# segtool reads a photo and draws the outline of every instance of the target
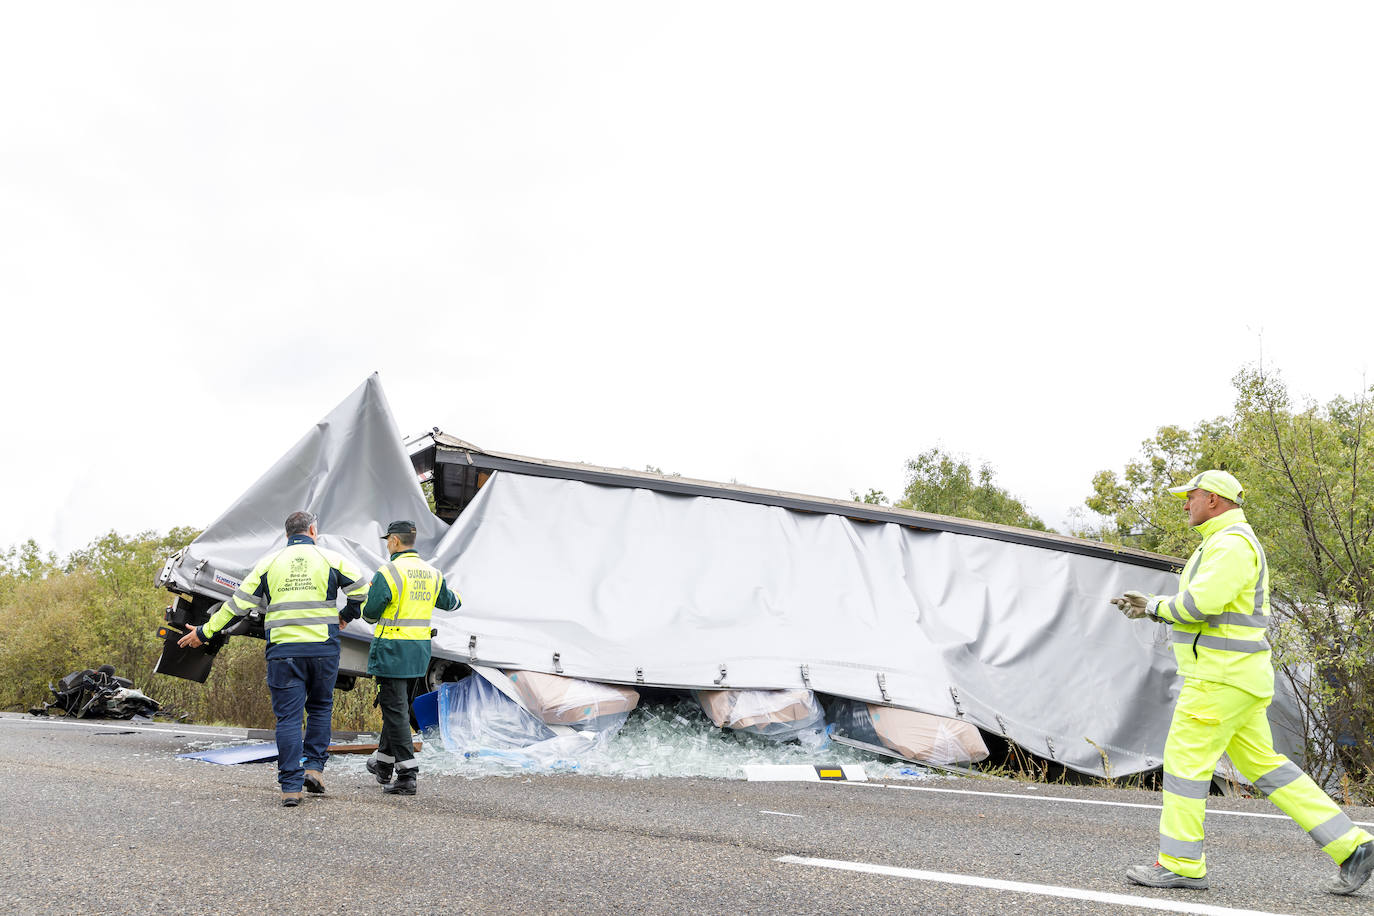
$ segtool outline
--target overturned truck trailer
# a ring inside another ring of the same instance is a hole
[[[418,550],[442,569],[464,598],[458,612],[435,614],[433,681],[470,663],[621,684],[698,690],[796,688],[959,719],[1082,773],[1120,776],[1158,767],[1178,684],[1166,626],[1125,620],[1107,601],[1124,590],[1172,591],[1178,559],[1052,534],[832,499],[492,452],[439,431],[403,443],[375,373],[314,428],[197,539],[169,560],[159,579],[174,595],[160,671],[204,681],[215,651],[176,649],[177,628],[206,620],[266,550],[283,545],[282,519],[302,507],[320,516],[321,542],[371,571],[384,561],[380,537],[391,518],[415,519]],[[342,632],[344,676],[364,673],[369,627],[357,621]],[[1276,736],[1291,746],[1290,722],[1275,715]],[[261,622],[244,618],[237,631],[261,636]],[[420,482],[432,483],[433,513]]]

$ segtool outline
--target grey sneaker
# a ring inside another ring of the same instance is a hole
[[[1329,893],[1339,895],[1348,895],[1353,893],[1366,883],[1374,869],[1374,840],[1366,842],[1359,846],[1341,863],[1338,875],[1326,881],[1325,888]]]
[[[1210,888],[1206,876],[1194,878],[1177,874],[1157,862],[1150,866],[1140,865],[1132,866],[1125,871],[1127,879],[1136,884],[1151,887],[1171,889],[1176,888],[1197,889],[1204,890]]]

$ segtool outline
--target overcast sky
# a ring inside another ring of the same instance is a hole
[[[0,547],[32,537],[63,554],[104,532],[207,524],[374,369],[405,435],[437,427],[487,448],[834,496],[876,487],[899,494],[905,459],[935,445],[995,466],[998,480],[1054,526],[1087,495],[1095,470],[1121,467],[1161,423],[1191,424],[1229,409],[1234,372],[1263,355],[1297,391],[1321,400],[1361,390],[1374,352],[1374,134],[1370,4],[1162,3],[650,3],[190,4],[5,4],[0,25],[0,295],[5,317],[5,447],[0,452]]]

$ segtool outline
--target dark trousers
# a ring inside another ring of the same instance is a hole
[[[303,787],[305,769],[322,771],[327,760],[331,731],[333,695],[339,664],[339,656],[328,657],[288,657],[267,660],[267,682],[276,719],[276,739],[278,751],[278,780],[283,792],[300,792]],[[302,712],[306,714],[305,731],[302,737]]]
[[[413,738],[410,723],[410,708],[409,687],[414,678],[398,678],[376,677],[383,722],[380,738],[377,759],[386,762],[393,762],[398,773],[403,771],[418,772],[418,764],[414,762]]]

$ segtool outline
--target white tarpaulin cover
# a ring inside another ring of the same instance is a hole
[[[189,547],[172,576],[181,587],[229,593],[218,577],[240,578],[263,552],[284,542],[282,522],[289,512],[303,507],[319,513],[323,544],[353,558],[370,572],[383,560],[380,535],[391,518],[411,518],[419,525],[418,549],[443,570],[464,601],[458,613],[435,615],[437,655],[489,665],[554,673],[588,680],[693,688],[802,689],[963,719],[1082,772],[1123,775],[1158,766],[1178,684],[1164,625],[1124,619],[1107,601],[1124,590],[1173,591],[1174,575],[1130,562],[981,537],[732,500],[497,471],[450,528],[430,514],[375,374],[304,438]]]
[[[1102,749],[1115,775],[1159,766],[1171,711],[1175,673],[1163,625],[1127,621],[1107,600],[1127,589],[1169,591],[1173,575],[1125,563],[958,534],[923,531],[716,498],[694,497],[497,472],[460,516],[437,549],[436,561],[462,589],[465,605],[455,624],[441,627],[438,644],[462,654],[475,634],[477,655],[493,665],[549,668],[554,652],[570,677],[691,687],[783,688],[803,686],[802,664],[815,691],[969,719],[988,732],[1003,734],[1034,752],[1088,772],[1103,772]]]
[[[370,575],[386,559],[383,535],[390,521],[407,518],[417,524],[417,548],[430,552],[449,527],[430,513],[375,372],[291,449],[188,547],[173,573],[173,582],[185,589],[227,597],[266,552],[285,545],[284,523],[288,514],[301,509],[317,515],[321,546],[336,550],[359,564]]]

